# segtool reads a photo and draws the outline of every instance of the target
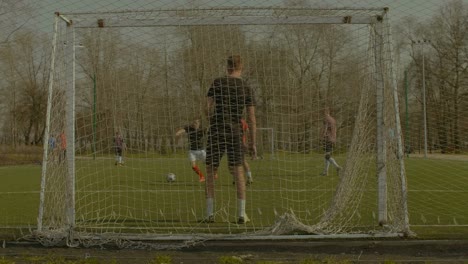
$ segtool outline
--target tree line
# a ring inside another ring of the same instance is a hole
[[[76,49],[76,138],[80,151],[87,152],[92,148],[98,152],[112,151],[112,138],[117,130],[124,134],[130,150],[149,150],[164,153],[176,150],[173,132],[175,128],[189,123],[192,119],[202,116],[206,92],[213,78],[224,74],[224,59],[231,54],[239,54],[245,59],[246,69],[245,75],[255,90],[259,126],[273,128],[275,132],[275,148],[294,152],[312,152],[320,139],[321,109],[331,104],[340,127],[340,140],[344,145],[350,141],[354,120],[353,110],[357,109],[360,92],[368,70],[367,45],[367,28],[351,26],[312,25],[292,26],[273,26],[202,26],[157,28],[141,30],[129,29],[95,29],[77,30],[80,47]],[[405,143],[413,148],[420,148],[422,141],[422,56],[425,58],[425,81],[430,149],[460,150],[464,147],[468,122],[464,114],[468,107],[466,102],[468,73],[467,35],[467,8],[462,1],[456,0],[446,4],[432,17],[423,23],[415,23],[414,18],[408,18],[393,27],[395,46],[395,59],[399,59],[398,85],[401,105],[401,120],[406,121],[404,102],[406,101],[405,91],[408,87],[409,127],[403,124]],[[0,90],[3,124],[0,128],[0,143],[12,145],[41,145],[44,136],[51,53],[50,36],[39,36],[32,31],[22,29],[14,32],[0,48],[1,85]],[[57,64],[54,76],[54,92],[52,128],[51,133],[56,134],[63,130],[65,99],[64,93],[66,64]],[[412,42],[419,39],[431,39],[430,44],[423,49]],[[57,59],[64,55],[64,43],[59,43]],[[408,73],[407,86],[404,80],[404,70]]]
[[[408,54],[410,58],[402,67],[407,73],[408,100],[410,116],[406,142],[412,146],[416,152],[423,149],[424,130],[423,123],[423,81],[425,81],[427,126],[428,135],[427,139],[429,151],[458,152],[468,148],[467,133],[468,120],[466,116],[468,108],[467,100],[468,90],[468,9],[466,4],[458,0],[447,2],[432,18],[417,24],[415,19],[410,17],[401,22],[397,28],[399,42],[397,51],[403,54]],[[400,82],[401,84],[400,91],[403,96],[405,89],[403,74],[401,74]],[[424,62],[424,79],[423,76],[423,58]]]

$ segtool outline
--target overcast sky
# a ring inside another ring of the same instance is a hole
[[[199,6],[204,7],[235,6],[276,6],[281,5],[285,1],[271,0],[172,0],[83,0],[31,0],[33,7],[33,15],[28,24],[33,26],[43,31],[52,31],[53,15],[55,11],[66,12],[108,11],[136,9],[152,9],[180,7],[189,7],[191,2],[195,3]],[[389,7],[392,21],[396,21],[405,16],[415,16],[422,21],[426,18],[431,17],[443,4],[448,2],[448,0],[308,0],[303,0],[313,7],[325,7],[329,6],[336,7]],[[461,0],[464,2],[468,4],[468,0]],[[302,1],[300,0],[288,0],[291,1]]]

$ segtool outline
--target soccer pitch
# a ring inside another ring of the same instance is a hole
[[[236,233],[260,231],[269,227],[275,222],[275,217],[291,208],[303,224],[312,225],[318,221],[321,215],[332,199],[339,179],[334,171],[327,177],[319,176],[322,166],[322,155],[278,154],[277,158],[250,161],[255,182],[247,188],[247,213],[253,222],[241,227],[235,223],[236,205],[236,191],[225,163],[221,165],[219,177],[216,181],[216,223],[208,226],[198,222],[204,215],[205,202],[204,195],[204,183],[199,183],[198,178],[191,170],[185,155],[166,157],[128,157],[124,167],[114,166],[111,157],[81,158],[77,159],[76,194],[76,224],[86,230],[99,228],[113,232],[113,230],[133,230],[133,232],[166,233]],[[410,158],[405,160],[408,182],[408,205],[411,229],[420,237],[466,237],[468,233],[468,183],[466,174],[468,164],[462,160]],[[37,224],[39,202],[41,166],[22,166],[0,167],[2,182],[0,186],[0,227],[7,228],[27,227],[33,229]],[[366,186],[360,210],[363,225],[378,225],[375,216],[377,205],[376,188],[377,182],[376,177],[371,177]],[[170,172],[176,173],[177,179],[172,183],[166,182],[164,175]],[[345,155],[336,157],[338,162],[344,163]],[[370,169],[369,174],[376,174]]]

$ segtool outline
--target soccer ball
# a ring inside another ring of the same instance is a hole
[[[168,182],[174,182],[176,179],[176,175],[173,173],[168,173],[166,176],[167,183]]]

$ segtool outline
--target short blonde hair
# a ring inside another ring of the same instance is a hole
[[[243,68],[243,63],[240,55],[231,55],[233,56],[229,56],[227,60],[227,69],[229,73],[232,73],[234,71],[242,70]]]

